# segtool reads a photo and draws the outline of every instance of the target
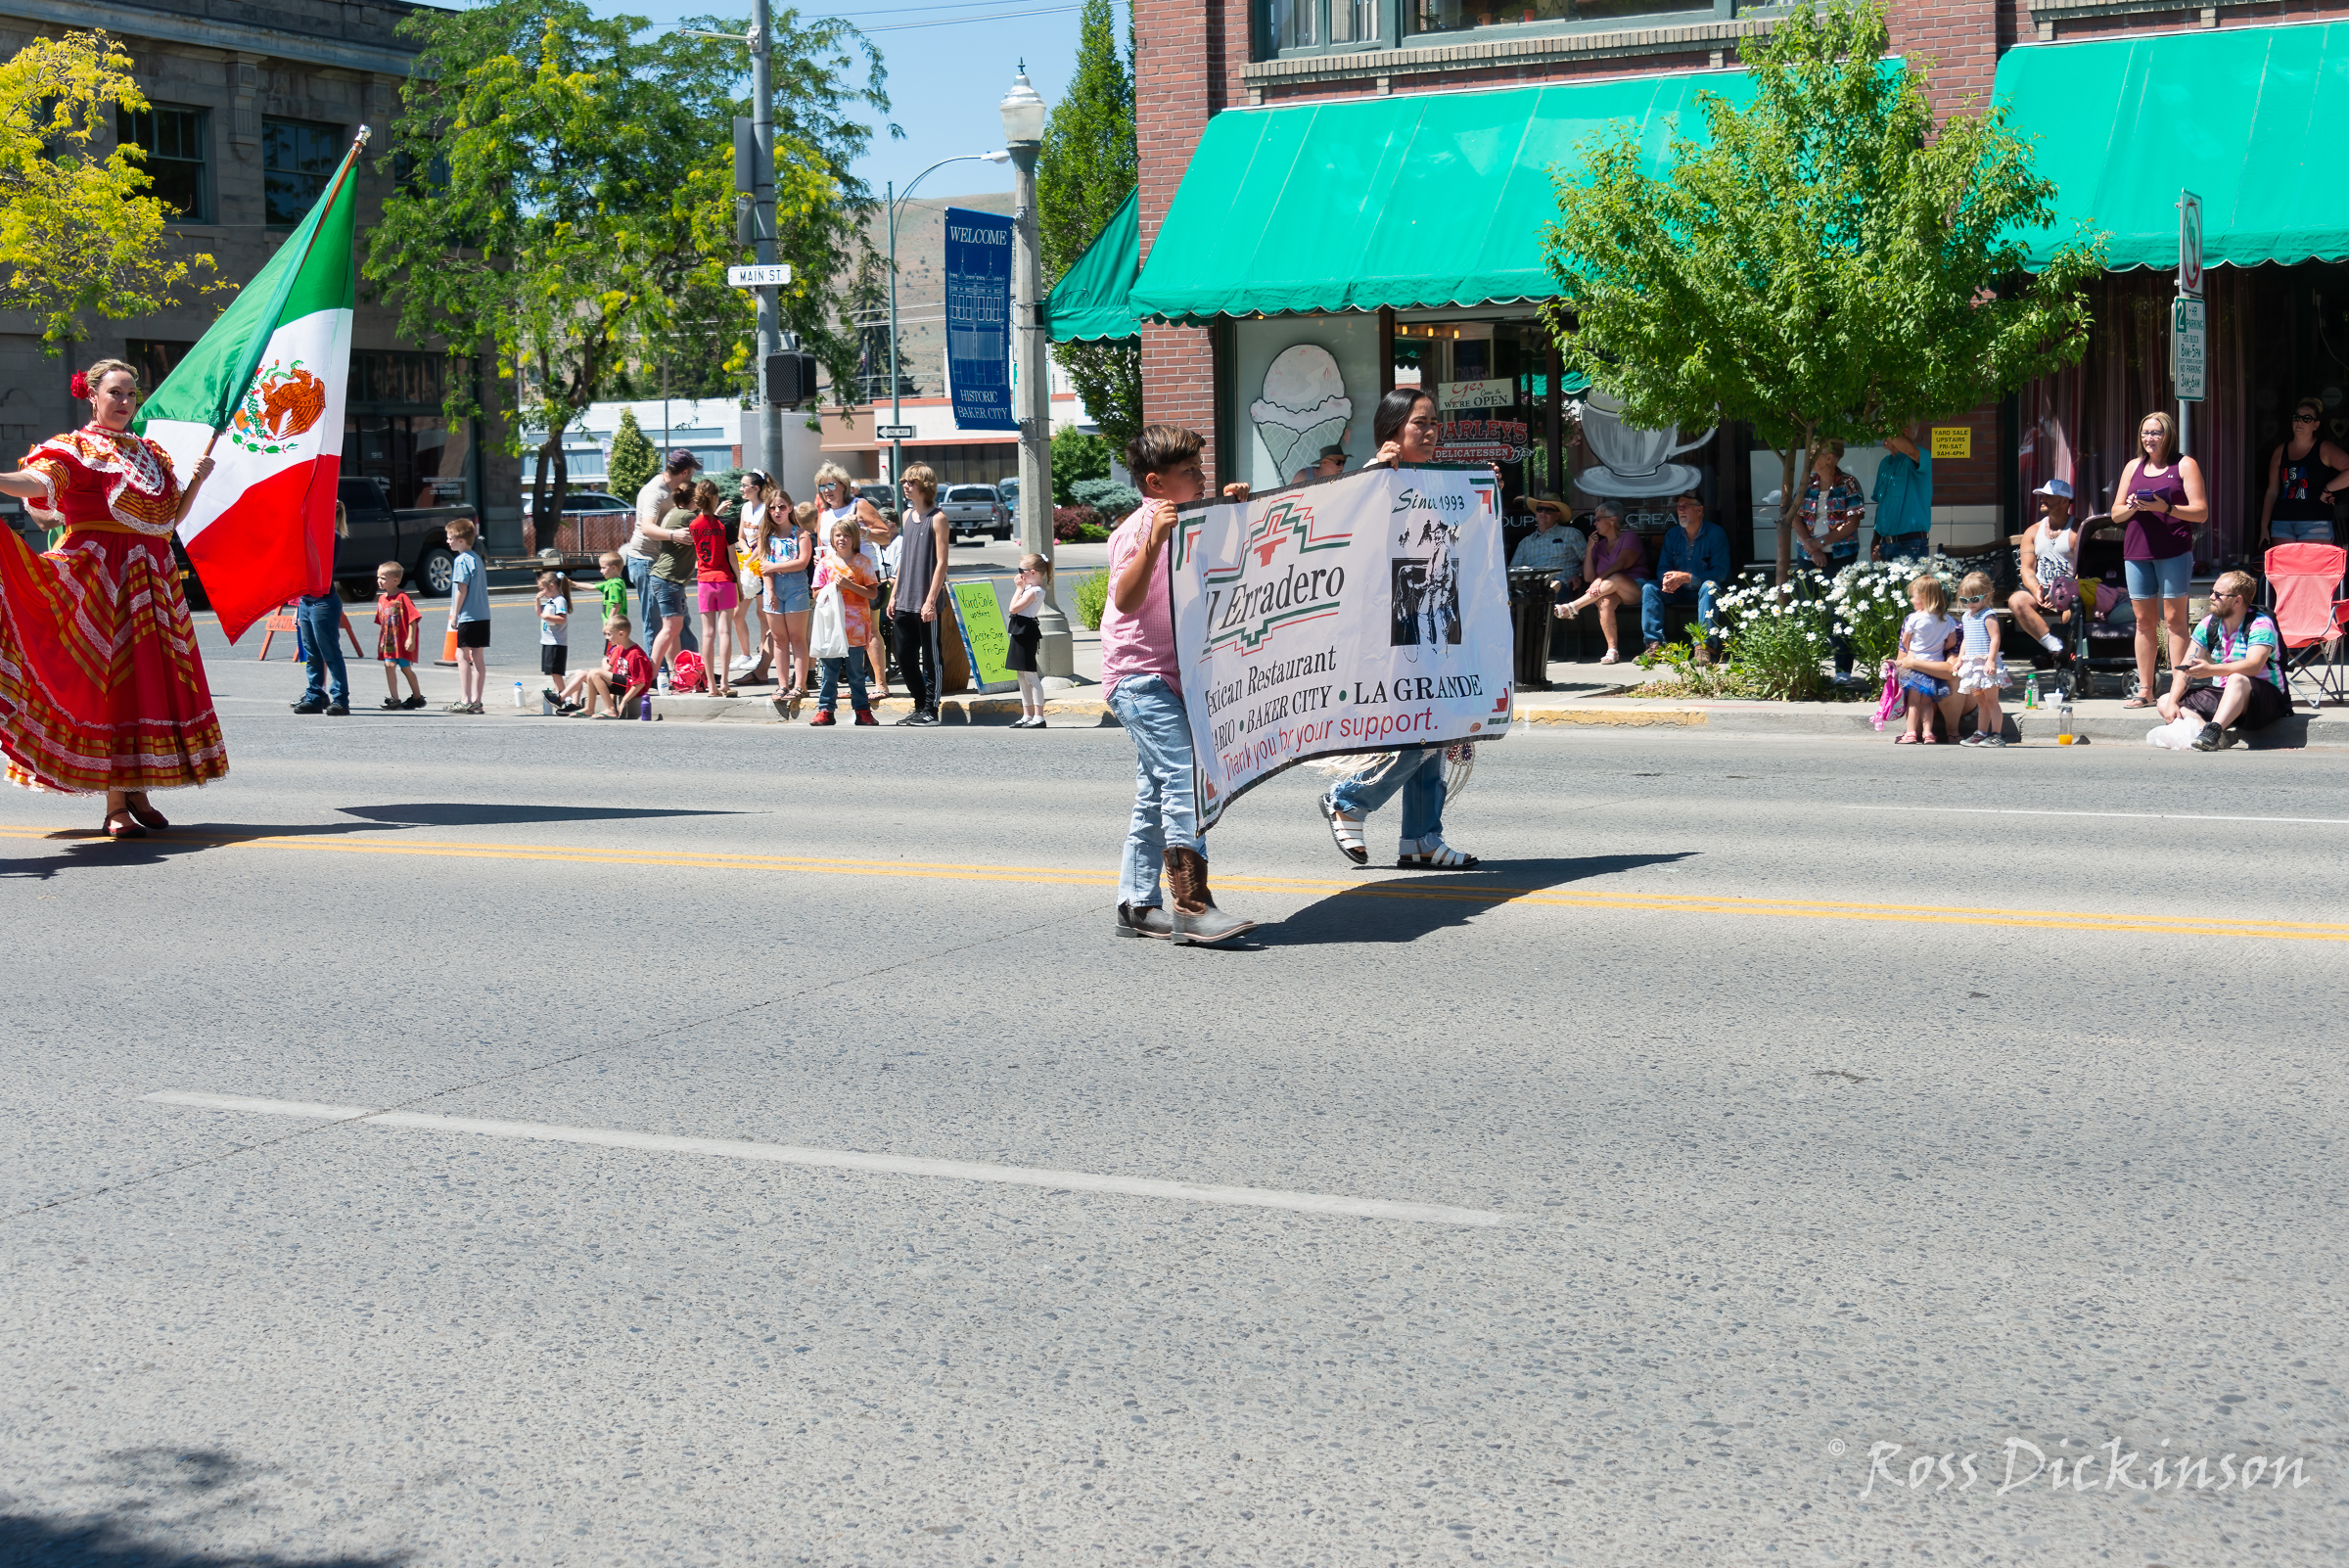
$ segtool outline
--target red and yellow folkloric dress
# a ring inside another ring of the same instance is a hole
[[[30,509],[62,520],[68,530],[57,550],[35,554],[13,530],[0,530],[0,741],[10,783],[62,792],[138,791],[203,784],[227,772],[224,745],[170,546],[180,491],[169,459],[161,444],[94,423],[34,447],[22,466],[44,481],[49,495]]]

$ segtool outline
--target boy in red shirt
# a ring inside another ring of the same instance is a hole
[[[616,616],[606,623],[607,657],[604,668],[580,671],[566,688],[558,712],[567,717],[585,714],[591,716],[625,717],[630,704],[647,700],[657,676],[648,654],[634,643],[630,622],[623,616]],[[607,715],[597,715],[594,711],[600,702],[611,709]]]
[[[414,668],[419,650],[421,612],[410,597],[400,591],[406,569],[398,562],[384,562],[377,569],[378,595],[375,618],[378,634],[378,657],[386,673],[388,694],[381,706],[387,710],[419,709],[426,705]],[[398,679],[404,671],[411,694],[403,701],[398,695]]]

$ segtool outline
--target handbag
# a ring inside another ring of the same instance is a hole
[[[828,582],[817,594],[809,624],[809,648],[811,656],[818,659],[847,659],[850,647],[841,588],[836,580]]]

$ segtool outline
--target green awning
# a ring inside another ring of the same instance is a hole
[[[2349,209],[2334,196],[2337,130],[2349,117],[2349,23],[2248,26],[2016,47],[1999,61],[1994,92],[2009,108],[2012,128],[2036,141],[2036,167],[2057,184],[2057,222],[2028,242],[2035,262],[2084,224],[2106,235],[2109,267],[2174,269],[2179,261],[2177,202],[2182,187],[2202,199],[2205,264],[2246,265],[2349,257]]]
[[[1139,268],[1138,189],[1128,195],[1092,243],[1050,291],[1045,303],[1049,337],[1052,342],[1134,340],[1139,336],[1139,324],[1128,301]]]
[[[1653,172],[1660,173],[1675,120],[1693,138],[1704,130],[1694,98],[1704,88],[1739,104],[1751,99],[1751,80],[1742,70],[1599,79],[1498,91],[1396,95],[1221,113],[1211,117],[1130,298],[1137,316],[1177,321],[1269,313],[1412,308],[1545,298],[1556,292],[1542,257],[1543,227],[1556,216],[1551,167],[1578,165],[1583,145],[1618,123],[1636,124]]]

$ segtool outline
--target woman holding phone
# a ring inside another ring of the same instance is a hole
[[[2173,669],[2185,660],[2193,556],[2192,526],[2207,521],[2209,512],[2203,477],[2195,459],[2179,454],[2175,420],[2167,413],[2155,412],[2142,419],[2139,434],[2141,455],[2127,466],[2116,488],[2111,517],[2126,524],[2124,549],[2127,588],[2135,616],[2139,689],[2122,706],[2138,710],[2157,706],[2156,678],[2161,630],[2166,626]]]

